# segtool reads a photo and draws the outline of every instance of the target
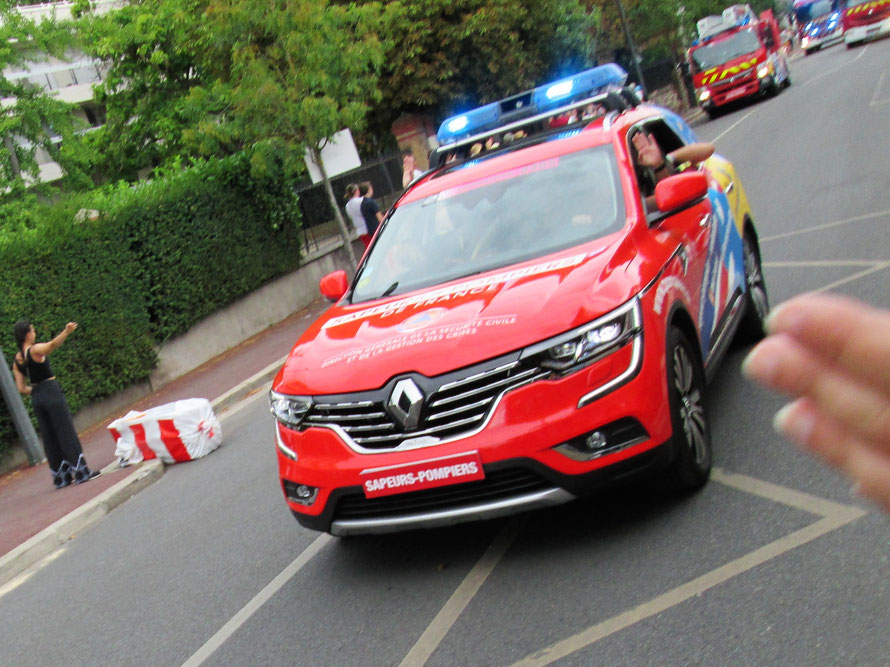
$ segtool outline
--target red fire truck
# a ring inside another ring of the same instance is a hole
[[[758,17],[748,5],[733,5],[722,12],[721,16],[709,16],[697,22],[699,37],[688,50],[688,60],[699,103],[709,116],[714,117],[726,104],[750,97],[772,95],[791,83],[789,66],[783,49],[778,26],[771,10],[765,11]]]
[[[843,12],[843,19],[844,38],[847,48],[852,48],[854,45],[875,37],[890,34],[890,0],[847,0]]]

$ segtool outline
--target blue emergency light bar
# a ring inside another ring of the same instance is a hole
[[[592,97],[623,86],[627,78],[626,71],[616,64],[610,63],[535,88],[519,94],[446,119],[441,125],[437,133],[437,141],[444,146],[525,118],[544,113],[576,101]]]

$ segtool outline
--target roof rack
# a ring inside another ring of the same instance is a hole
[[[571,78],[545,85],[518,95],[445,120],[437,135],[442,144],[430,153],[430,165],[432,169],[445,163],[462,162],[480,156],[490,138],[496,138],[498,149],[513,148],[519,145],[514,138],[539,138],[544,135],[557,134],[576,127],[608,112],[622,112],[643,102],[636,89],[625,85],[627,73],[614,63],[589,70]],[[578,111],[593,106],[596,110],[595,116],[577,115]],[[587,84],[576,92],[570,86],[580,81]],[[553,89],[567,91],[561,97],[554,99]],[[552,119],[566,119],[564,123],[557,126],[550,124]],[[542,104],[534,102],[542,97],[547,100]],[[485,153],[486,158],[492,152],[489,148]]]

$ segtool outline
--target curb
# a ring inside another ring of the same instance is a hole
[[[164,465],[158,458],[140,463],[137,469],[119,482],[46,528],[0,558],[0,587],[54,552],[77,535],[101,521],[109,512],[162,477],[164,473]],[[258,391],[268,387],[285,361],[285,356],[210,402],[214,411],[221,413]]]
[[[281,358],[222,395],[211,401],[211,405],[215,412],[221,413],[261,389],[268,389],[277,372],[284,364],[288,357]]]
[[[4,584],[50,554],[80,533],[99,522],[110,511],[159,479],[163,474],[163,463],[156,459],[141,464],[137,470],[101,494],[70,513],[0,558],[0,585]]]

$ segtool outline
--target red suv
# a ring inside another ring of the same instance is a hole
[[[303,526],[342,535],[428,527],[490,517],[564,502],[635,473],[663,469],[681,488],[696,489],[707,481],[712,459],[705,386],[737,331],[760,336],[768,305],[756,234],[747,200],[731,164],[718,156],[661,180],[638,163],[634,135],[644,132],[668,154],[695,140],[692,130],[673,112],[640,102],[624,85],[626,73],[608,64],[444,121],[428,172],[412,184],[387,215],[350,284],[342,270],[322,278],[321,292],[336,303],[297,342],[273,383],[271,398],[282,487],[288,505]]]

